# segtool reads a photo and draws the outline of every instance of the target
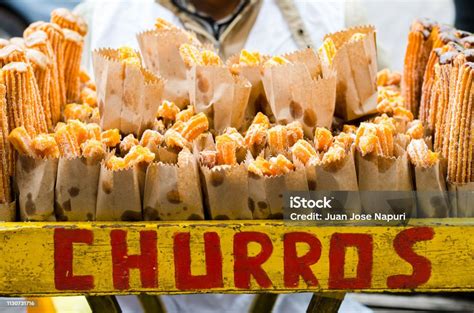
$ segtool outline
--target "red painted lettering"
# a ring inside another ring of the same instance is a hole
[[[330,289],[357,289],[368,288],[371,286],[371,282],[373,258],[373,243],[372,236],[367,234],[341,233],[334,233],[331,238],[329,254],[330,268],[328,285]],[[346,247],[356,247],[358,252],[358,260],[356,276],[355,278],[344,278],[345,251]]]
[[[59,290],[89,290],[94,288],[94,280],[92,275],[74,276],[73,273],[73,243],[81,243],[91,245],[93,241],[93,234],[91,230],[81,229],[72,229],[56,228],[54,231],[54,261],[55,287]]]
[[[204,233],[204,247],[205,251],[206,275],[191,275],[191,259],[190,236],[190,232],[178,233],[174,235],[174,253],[175,273],[176,285],[179,290],[207,289],[223,287],[222,264],[222,255],[220,247],[220,238],[216,232],[208,232]]]
[[[129,289],[129,272],[131,268],[138,268],[140,272],[141,283],[143,288],[157,288],[157,235],[155,231],[140,231],[140,255],[128,255],[126,238],[127,236],[127,231],[123,230],[112,230],[110,234],[112,253],[113,281],[114,287],[121,290]]]
[[[412,265],[413,271],[411,275],[394,275],[387,278],[387,286],[390,288],[415,288],[427,282],[431,275],[431,264],[430,260],[413,252],[413,246],[416,242],[423,241],[432,240],[434,236],[434,230],[429,227],[419,227],[417,228],[412,228],[401,231],[395,238],[393,244],[395,250],[400,257]]]
[[[321,255],[321,243],[318,238],[311,234],[302,232],[292,232],[284,235],[284,279],[285,287],[297,287],[298,285],[300,276],[303,278],[308,286],[318,286],[318,281],[311,269],[310,266],[318,262]],[[298,243],[305,243],[309,246],[309,250],[304,256],[298,256],[296,247]]]
[[[264,288],[268,288],[272,286],[272,283],[266,272],[262,269],[261,265],[266,262],[272,253],[273,247],[271,240],[266,234],[257,232],[240,232],[235,234],[234,239],[234,244],[233,248],[234,252],[234,283],[237,288],[250,288],[250,279],[252,275],[259,285]],[[255,242],[261,245],[261,250],[258,255],[251,257],[248,256],[248,244],[251,242]]]

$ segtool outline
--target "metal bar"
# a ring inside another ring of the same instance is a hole
[[[137,296],[142,306],[145,313],[165,313],[166,311],[165,307],[160,298],[160,296],[154,296],[143,294],[141,294]]]
[[[345,295],[344,293],[340,293],[320,294],[314,293],[306,312],[309,313],[337,313],[341,305]]]
[[[93,313],[100,313],[104,312],[109,313],[120,313],[122,312],[120,307],[115,296],[86,296],[86,298]]]
[[[274,294],[265,293],[261,294],[257,294],[255,298],[250,309],[249,308],[249,313],[268,313],[272,312],[273,309],[278,297],[278,294]]]

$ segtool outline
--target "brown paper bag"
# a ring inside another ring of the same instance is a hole
[[[284,193],[290,191],[308,191],[308,187],[305,169],[302,165],[298,165],[295,170],[284,175],[277,176],[273,177],[259,176],[249,172],[248,178],[249,194],[249,207],[252,212],[254,219],[283,219],[284,199]]]
[[[137,65],[125,63],[121,62],[118,58],[118,50],[108,49],[101,49],[93,52],[93,58],[94,70],[97,86],[97,95],[100,114],[100,126],[104,129],[118,128],[124,134],[134,133],[138,138],[146,129],[152,128],[158,107],[161,104],[164,82],[162,78],[153,74]]]
[[[16,219],[16,202],[14,201],[10,203],[4,203],[0,204],[0,221],[5,222],[14,222]]]
[[[209,120],[210,128],[220,132],[224,131],[226,127],[234,127],[238,129],[242,127],[251,89],[251,86],[248,80],[241,76],[233,75],[227,67],[223,66],[194,66],[188,70],[190,104],[195,106],[196,112],[204,112],[207,116]]]
[[[36,159],[23,155],[19,155],[16,165],[15,187],[20,211],[20,217],[22,221],[55,221],[54,210],[55,188],[57,173],[58,159]]]
[[[264,68],[262,80],[266,96],[273,114],[278,124],[285,124],[295,121],[300,121],[307,137],[312,138],[313,136],[315,127],[331,127],[335,104],[336,78],[334,72],[328,71],[325,76],[314,79],[311,76],[307,66],[302,63],[295,63]]]
[[[450,217],[474,217],[474,182],[469,183],[460,185],[448,182],[448,187],[450,199],[451,207],[451,212]]]
[[[322,66],[324,72],[333,69],[337,72],[337,84],[336,107],[335,114],[347,121],[371,114],[376,112],[377,100],[376,102],[377,90],[376,82],[377,66],[376,43],[375,28],[372,26],[360,26],[326,35],[325,38],[332,38],[337,50],[332,62],[332,67],[326,64]],[[348,42],[354,33],[361,33],[366,34],[365,38],[354,42]]]
[[[94,221],[96,213],[97,192],[100,170],[100,160],[95,160],[82,158],[68,159],[60,158],[58,164],[56,188],[56,204],[55,208],[57,221]]]
[[[143,202],[145,220],[204,220],[204,215],[199,172],[199,168],[195,157],[189,150],[185,149],[179,153],[177,162],[173,164],[168,164],[161,162],[157,162],[149,165],[146,175],[145,191]]]
[[[413,190],[412,178],[406,152],[396,145],[396,157],[383,157],[371,155],[362,156],[358,150],[356,153],[356,162],[358,177],[358,183],[359,187],[362,207],[365,213],[400,213],[407,212],[411,217],[415,217],[416,209],[414,195],[409,192]],[[400,190],[405,193],[397,194]],[[398,196],[403,196],[403,199],[399,199]],[[397,212],[403,210],[403,212]]]
[[[185,108],[189,103],[188,84],[186,75],[187,71],[186,67],[179,53],[179,47],[183,44],[192,44],[199,45],[196,39],[192,37],[184,31],[179,29],[174,29],[170,30],[151,30],[140,33],[137,36],[140,48],[146,68],[166,79],[163,94],[163,98],[173,102],[181,108]]]
[[[243,129],[247,129],[254,117],[259,111],[269,117],[270,121],[275,122],[275,119],[272,113],[267,99],[264,90],[262,82],[261,75],[263,68],[262,64],[256,65],[245,65],[239,64],[240,55],[234,55],[227,60],[226,64],[232,71],[245,78],[251,83],[251,89],[247,107],[245,112],[243,125]],[[263,56],[263,62],[269,57]]]
[[[315,164],[310,163],[306,165],[306,174],[308,178],[309,191],[324,191],[331,192],[348,191],[350,192],[346,198],[347,202],[340,205],[346,210],[350,210],[350,213],[361,213],[360,196],[356,193],[358,190],[358,184],[354,156],[354,149],[351,149],[344,158],[336,162],[321,163]],[[335,213],[334,208],[330,213]]]
[[[142,206],[140,192],[140,170],[138,166],[133,167],[125,170],[117,171],[110,171],[102,162],[99,178],[97,203],[96,210],[96,220],[101,221],[138,221],[142,220]]]
[[[205,203],[212,220],[237,219],[252,219],[252,213],[249,207],[249,194],[247,168],[244,164],[233,166],[218,166],[211,169],[205,166],[200,167],[201,171],[203,186]]]
[[[438,218],[449,217],[450,208],[448,196],[445,179],[446,175],[445,163],[438,161],[434,166],[425,168],[421,167],[414,167],[416,189],[417,191],[417,217],[422,218]]]

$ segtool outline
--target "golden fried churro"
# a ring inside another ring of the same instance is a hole
[[[107,147],[112,148],[116,146],[120,143],[121,137],[121,136],[118,129],[111,129],[109,130],[103,131],[101,134],[101,140]]]
[[[295,144],[298,140],[303,139],[304,135],[303,127],[299,121],[294,121],[286,125],[286,127],[288,138],[288,146],[291,147]]]
[[[55,131],[54,136],[59,148],[60,154],[63,158],[73,158],[80,157],[81,153],[80,148],[76,139],[72,133],[71,135],[71,128],[66,125],[64,126],[60,127]]]
[[[9,130],[6,101],[5,98],[6,92],[5,87],[0,79],[0,82],[0,151],[0,172],[1,178],[0,182],[1,186],[0,195],[0,199],[1,203],[11,203],[11,190],[10,175],[13,174],[14,162],[13,152],[11,146],[8,141]]]
[[[91,137],[90,136],[89,130],[86,125],[82,122],[77,120],[69,120],[66,125],[66,128],[74,140],[77,144],[76,146],[79,147],[87,140]]]
[[[232,127],[229,127],[225,129],[224,133],[228,135],[236,143],[237,147],[245,147],[245,140],[243,136],[238,132],[238,130]]]
[[[57,24],[51,23],[44,23],[39,25],[39,27],[35,30],[40,30],[46,33],[55,57],[56,67],[59,87],[60,101],[60,107],[63,107],[66,103],[66,90],[64,76],[65,67],[64,50],[65,38],[64,34],[62,30]],[[25,34],[26,32],[26,37],[31,34],[26,29]]]
[[[79,98],[80,100],[83,104],[87,104],[91,107],[97,107],[97,95],[96,91],[87,87],[84,87],[80,92]]]
[[[148,147],[150,150],[155,149],[160,146],[163,142],[164,140],[164,136],[160,133],[157,131],[147,129],[144,133],[143,133],[139,143],[141,146]]]
[[[406,133],[413,139],[419,139],[423,138],[424,132],[424,128],[422,122],[419,120],[413,120],[409,125]]]
[[[168,129],[165,134],[164,136],[164,140],[166,145],[171,148],[179,148],[181,149],[187,147],[185,148],[190,148],[191,146],[190,142],[183,137],[179,132],[173,129]]]
[[[27,58],[24,49],[21,48],[15,45],[10,44],[0,49],[0,66],[2,67],[10,63],[15,62],[27,62]]]
[[[126,168],[126,164],[124,158],[119,157],[112,155],[106,160],[105,164],[106,168],[112,171],[116,171],[121,170]]]
[[[314,143],[317,151],[320,152],[324,152],[328,150],[332,143],[333,139],[333,137],[331,133],[328,129],[320,127],[315,128]]]
[[[199,160],[200,164],[209,168],[212,168],[217,165],[217,151],[208,150],[204,150],[199,153]]]
[[[240,53],[239,60],[239,65],[257,65],[261,64],[262,60],[262,55],[258,52],[251,52],[247,50],[243,49]]]
[[[394,144],[393,137],[394,135],[392,129],[389,125],[383,124],[378,124],[376,127],[377,136],[378,138],[379,146],[381,149],[381,155],[384,156],[388,157],[393,156],[394,150]]]
[[[24,126],[30,134],[34,135],[38,132],[46,132],[47,128],[44,113],[40,101],[41,101],[31,65],[21,62],[13,62],[4,66],[2,72],[3,80],[7,89],[7,106],[10,119],[9,124],[12,128]]]
[[[171,127],[170,129],[172,129],[180,133],[181,133],[185,126],[185,123],[180,121],[176,121]]]
[[[214,66],[223,65],[223,63],[221,59],[215,52],[208,50],[203,50],[201,53],[202,65],[210,66]]]
[[[397,72],[392,72],[388,69],[387,68],[382,70],[377,73],[377,86],[382,87],[380,86],[385,87],[389,86],[398,88],[400,84],[401,80],[401,73]]]
[[[24,126],[20,126],[13,129],[8,136],[8,140],[13,147],[21,154],[26,155],[32,157],[36,156],[32,146],[32,139],[30,135]]]
[[[361,123],[357,131],[355,141],[356,148],[360,151],[363,156],[364,156],[377,150],[378,142],[377,131],[375,125],[370,123]]]
[[[355,139],[353,134],[348,134],[344,132],[342,132],[337,135],[337,136],[334,137],[334,144],[338,145],[342,147],[346,150],[349,150],[353,143],[354,143],[354,139]]]
[[[85,85],[86,84],[91,81],[91,78],[87,71],[83,68],[81,68],[79,73],[79,77],[81,84]]]
[[[25,43],[27,47],[41,52],[47,57],[49,61],[50,83],[48,94],[49,94],[49,101],[52,123],[54,125],[60,120],[61,106],[61,94],[59,78],[59,71],[55,53],[54,52],[51,44],[46,33],[42,31],[36,31],[25,37]]]
[[[245,142],[248,147],[255,145],[263,145],[266,140],[266,132],[270,125],[269,118],[260,112],[254,117],[252,122],[245,135]]]
[[[277,125],[267,130],[267,142],[269,147],[273,154],[274,153],[283,153],[288,147],[288,134],[287,129],[285,126],[281,125]]]
[[[201,134],[209,129],[209,123],[206,115],[202,112],[196,115],[195,115],[185,123],[183,130],[181,132],[182,135],[186,140],[191,142]]]
[[[236,142],[227,134],[222,134],[224,135],[216,136],[217,165],[233,165],[237,164],[236,152],[237,146]]]
[[[402,107],[395,107],[393,111],[393,115],[394,117],[398,117],[402,119],[404,119],[408,121],[412,121],[414,118],[414,116],[412,112]]]
[[[176,120],[176,115],[181,112],[180,111],[179,107],[175,105],[175,103],[170,101],[164,100],[160,106],[159,106],[157,114],[157,117],[160,118],[166,119],[172,121]]]
[[[340,145],[335,144],[330,147],[329,148],[323,155],[321,162],[325,164],[336,162],[342,160],[346,155],[346,151],[344,147]]]
[[[333,40],[331,38],[327,37],[323,42],[322,46],[318,49],[318,52],[320,56],[328,65],[332,65],[333,59],[335,57],[336,53],[337,50]]]
[[[157,18],[155,21],[155,28],[158,30],[167,30],[171,29],[176,28],[173,24],[166,20],[162,18]]]
[[[265,67],[279,66],[280,65],[291,64],[291,62],[287,59],[281,56],[273,56],[273,57],[267,60],[263,65]]]
[[[317,153],[313,146],[308,142],[303,139],[300,139],[291,149],[291,151],[294,159],[296,159],[300,160],[303,164],[307,164],[309,161],[313,160],[317,160]]]
[[[439,158],[438,152],[437,154],[429,150],[426,142],[422,139],[413,139],[407,147],[407,151],[410,159],[413,164],[418,167],[422,167],[424,168],[433,166],[437,162]]]
[[[36,155],[42,158],[59,158],[60,154],[59,148],[57,144],[53,134],[39,134],[33,138],[32,143],[32,147]]]
[[[194,106],[191,105],[187,107],[187,108],[176,114],[175,119],[176,117],[176,121],[187,122],[195,113]]]
[[[87,25],[83,19],[79,16],[66,9],[62,8],[58,8],[51,12],[51,22],[56,24],[60,26],[60,27],[64,29],[68,29],[76,32],[83,36],[87,35]]]
[[[106,148],[104,144],[100,141],[95,139],[89,139],[81,145],[82,156],[88,159],[100,160],[104,158],[106,155]]]
[[[123,46],[118,49],[119,55],[118,57],[121,62],[127,64],[140,66],[141,64],[141,60],[139,54],[132,48],[128,46]]]
[[[71,119],[83,121],[84,122],[90,120],[92,114],[93,108],[88,105],[89,104],[84,104],[70,103],[65,106],[63,114],[65,122],[66,121],[71,120]]]
[[[294,164],[283,155],[281,154],[280,154],[275,157],[271,157],[269,161],[271,168],[272,174],[276,176],[277,175],[282,175],[290,172],[294,170],[295,168]]]
[[[179,49],[179,50],[181,57],[186,65],[186,66],[191,67],[194,65],[202,65],[203,63],[201,53],[198,48],[193,45],[187,44],[182,44]]]
[[[26,52],[26,56],[33,68],[34,74],[37,84],[40,95],[40,101],[42,106],[46,121],[48,131],[53,131],[53,123],[50,100],[51,72],[51,62],[45,54],[37,50],[27,48]]]
[[[149,163],[153,162],[155,158],[155,154],[151,152],[148,148],[137,145],[138,146],[133,146],[128,153],[124,156],[125,167],[128,168],[143,162],[145,163]]]
[[[248,171],[256,175],[261,176],[271,176],[273,172],[271,169],[271,165],[269,161],[260,156],[257,157],[257,158],[250,163],[248,167]]]
[[[80,90],[80,81],[79,77],[83,48],[84,41],[82,36],[78,33],[68,29],[63,29],[64,37],[64,76],[66,92],[66,98],[67,102],[74,102],[79,100]]]
[[[125,137],[122,140],[119,146],[121,154],[124,155],[130,151],[132,147],[133,147],[139,144],[138,139],[137,140],[133,134],[130,134]]]
[[[90,139],[94,139],[100,141],[101,141],[101,128],[98,124],[94,123],[89,123],[85,125],[88,131],[88,138]]]

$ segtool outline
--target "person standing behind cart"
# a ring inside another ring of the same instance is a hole
[[[307,1],[285,0],[131,0],[120,1],[99,0],[85,0],[74,10],[89,23],[89,31],[85,44],[85,67],[90,68],[90,51],[103,47],[115,48],[126,45],[138,48],[136,34],[153,26],[156,18],[163,18],[196,34],[200,42],[212,44],[225,59],[245,49],[271,55],[277,55],[308,47],[318,47],[322,42],[323,35],[351,26],[365,24],[363,9],[358,1]],[[161,298],[168,312],[246,312],[254,299],[254,295],[233,295],[211,294],[209,295],[187,295],[165,296]],[[312,294],[279,296],[273,312],[305,312]],[[341,306],[341,311],[354,312],[363,312],[366,308],[347,298]],[[119,299],[120,305],[127,305],[126,301]]]

